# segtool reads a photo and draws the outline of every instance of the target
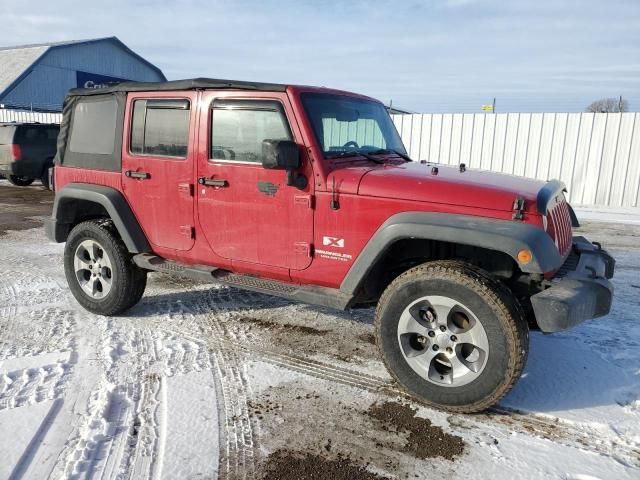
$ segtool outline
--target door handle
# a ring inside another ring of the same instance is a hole
[[[150,174],[146,172],[141,172],[129,170],[125,171],[125,176],[130,178],[141,179],[148,179],[150,178]]]
[[[228,186],[228,184],[226,180],[218,179],[211,179],[203,177],[199,177],[198,180],[198,184],[207,186],[224,187]]]

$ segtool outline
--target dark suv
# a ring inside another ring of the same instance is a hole
[[[49,188],[48,170],[53,164],[53,159],[55,155],[57,138],[60,126],[51,124],[23,123],[9,123],[0,125],[0,174],[6,176],[11,183],[17,186],[28,186],[38,178],[45,187]]]

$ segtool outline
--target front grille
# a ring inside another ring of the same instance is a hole
[[[547,217],[547,230],[549,234],[554,241],[561,255],[565,256],[571,248],[572,244],[572,229],[571,218],[568,205],[563,194],[561,194],[553,200],[551,205],[548,206]]]

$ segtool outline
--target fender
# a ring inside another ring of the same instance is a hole
[[[561,266],[564,260],[550,237],[543,229],[527,224],[462,215],[421,212],[407,212],[393,215],[378,229],[357,258],[340,286],[340,290],[344,293],[353,294],[372,267],[392,244],[401,239],[417,239],[434,240],[480,247],[505,253],[512,257],[523,272],[539,274],[555,270]],[[531,250],[533,259],[527,265],[518,262],[517,253],[523,249]]]
[[[67,207],[71,200],[81,200],[101,205],[107,212],[129,252],[134,253],[143,253],[152,251],[144,233],[125,198],[120,192],[113,188],[99,185],[76,183],[71,183],[56,192],[53,208],[52,216],[45,224],[45,230],[49,239],[58,243],[66,241],[68,235],[76,220],[75,210]]]

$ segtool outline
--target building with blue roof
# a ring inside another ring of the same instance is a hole
[[[125,80],[152,82],[167,80],[160,69],[130,49],[116,37],[108,37],[95,39],[5,47],[0,47],[0,108],[17,109],[51,112],[61,111],[65,95],[69,89],[78,87],[85,88],[99,88]]]

